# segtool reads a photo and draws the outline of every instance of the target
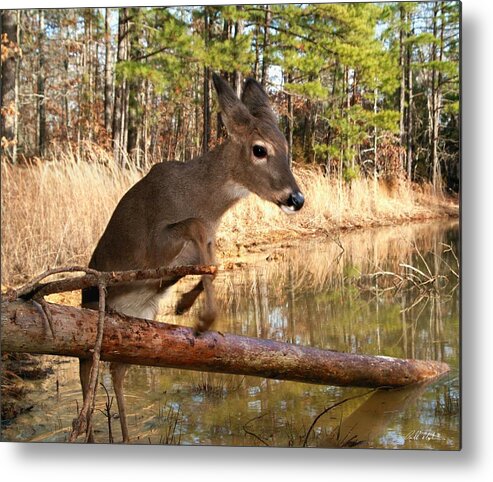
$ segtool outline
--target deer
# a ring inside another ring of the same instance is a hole
[[[240,98],[226,81],[214,73],[212,79],[217,95],[221,118],[227,132],[227,138],[213,149],[200,156],[184,162],[172,161],[158,163],[122,197],[114,211],[90,259],[89,267],[101,271],[116,271],[187,265],[214,265],[216,233],[223,215],[239,201],[250,193],[275,204],[288,215],[303,208],[304,198],[292,173],[288,159],[288,144],[278,125],[277,117],[261,84],[251,78],[245,80]],[[177,276],[168,279],[141,281],[107,287],[106,308],[128,316],[154,320],[158,314],[160,301],[171,286],[180,280]],[[202,275],[199,282],[189,291],[182,295],[176,306],[176,314],[182,314],[190,309],[200,294],[204,292],[204,301],[195,326],[196,337],[209,329],[217,315],[213,284],[214,275]],[[123,443],[129,442],[123,387],[127,364],[111,362],[110,372],[118,407]],[[98,289],[88,288],[82,291],[82,307],[98,310]],[[80,378],[84,399],[88,390],[91,359],[80,358]],[[88,435],[88,441],[94,442],[92,431]]]

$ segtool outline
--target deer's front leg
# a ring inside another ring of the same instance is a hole
[[[204,290],[204,286],[201,280],[189,291],[181,295],[180,299],[176,306],[175,311],[175,315],[181,315],[187,312],[193,305],[198,297],[202,292]]]
[[[215,263],[214,249],[213,242],[209,237],[206,227],[200,219],[190,218],[183,221],[169,225],[160,230],[159,235],[156,240],[156,252],[163,252],[165,259],[155,263],[176,266],[190,264],[200,264],[209,265]],[[203,310],[199,313],[199,320],[195,327],[197,332],[206,331],[212,324],[217,316],[217,312],[214,291],[212,283],[215,275],[203,275],[200,282],[191,290],[183,295],[177,305],[176,312],[180,314],[190,309],[202,291],[204,291],[205,297]]]

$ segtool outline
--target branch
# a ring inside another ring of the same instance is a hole
[[[309,437],[313,429],[320,418],[328,412],[337,407],[351,400],[363,397],[374,391],[372,390],[361,394],[346,398],[333,404],[326,408],[320,413],[316,416],[308,430],[304,438],[303,447],[306,447],[308,442]]]
[[[106,272],[102,272],[81,266],[74,266],[51,269],[44,272],[22,287],[16,290],[12,289],[8,290],[4,297],[5,301],[13,301],[19,298],[26,299],[31,299],[35,297],[42,297],[50,294],[87,288],[98,285],[99,281],[103,281],[108,286],[124,282],[131,282],[152,279],[160,279],[166,277],[175,277],[180,278],[189,275],[215,274],[217,271],[217,266],[209,266],[192,265],[188,266],[180,266],[172,268],[166,267],[144,270],[137,270]],[[42,280],[52,275],[71,272],[85,272],[85,276],[64,279],[46,283],[41,283]]]
[[[98,285],[99,295],[99,306],[97,332],[96,342],[94,346],[92,362],[89,379],[89,386],[85,395],[83,405],[78,417],[73,424],[73,429],[68,442],[75,442],[80,434],[85,431],[86,433],[86,442],[89,442],[89,437],[92,432],[92,415],[94,411],[96,390],[98,381],[100,356],[104,330],[105,312],[106,284],[101,280]]]

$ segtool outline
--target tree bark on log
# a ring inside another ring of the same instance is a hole
[[[191,328],[123,316],[115,313],[107,313],[105,319],[105,325],[101,351],[101,360],[143,365],[256,376],[326,385],[370,387],[395,387],[408,385],[438,377],[450,369],[447,364],[435,361],[410,360],[387,357],[352,354],[295,345],[286,343],[210,331],[197,336]],[[60,305],[49,304],[55,336],[51,332],[41,313],[30,301],[2,302],[1,326],[2,330],[1,352],[24,352],[90,358],[96,339],[99,312]]]

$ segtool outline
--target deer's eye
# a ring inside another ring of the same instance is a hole
[[[254,145],[252,149],[253,151],[254,156],[257,158],[263,158],[267,157],[267,150],[264,146],[260,145]]]

